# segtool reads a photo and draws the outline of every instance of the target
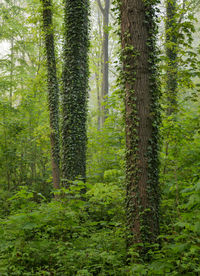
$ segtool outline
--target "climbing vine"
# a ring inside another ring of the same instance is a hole
[[[60,180],[60,174],[59,170],[60,162],[60,152],[59,129],[59,90],[57,77],[56,66],[55,48],[54,43],[54,38],[52,18],[52,5],[51,0],[42,0],[43,14],[43,24],[44,34],[45,46],[47,61],[48,88],[48,101],[50,117],[50,124],[51,132],[50,137],[51,141],[52,163],[53,178],[53,182],[54,188],[59,188]]]
[[[123,67],[122,72],[122,82],[125,92],[125,109],[126,131],[126,177],[127,195],[126,199],[127,221],[127,227],[128,231],[127,238],[127,243],[129,247],[134,244],[139,245],[141,253],[146,255],[147,249],[149,244],[155,243],[159,232],[159,199],[160,197],[158,180],[159,164],[158,151],[159,153],[159,139],[160,109],[159,102],[160,92],[158,80],[158,72],[157,68],[158,60],[158,55],[156,47],[157,28],[156,19],[156,7],[157,1],[144,1],[121,1],[120,10],[122,54],[121,53]]]
[[[88,86],[88,48],[89,44],[88,41],[89,19],[88,20],[89,12],[89,0],[65,0],[65,19],[64,24],[65,28],[64,55],[63,76],[62,83],[63,81],[62,96],[62,175],[64,183],[69,180],[73,180],[78,177],[85,180],[86,176],[86,129]]]

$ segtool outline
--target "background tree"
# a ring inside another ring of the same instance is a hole
[[[110,4],[110,0],[104,0],[104,4],[103,6],[101,0],[97,0],[97,2],[103,18],[103,25],[102,46],[102,55],[101,66],[102,76],[101,91],[99,99],[99,108],[100,106],[99,115],[99,120],[98,118],[99,126],[97,127],[101,128],[103,127],[108,110],[106,110],[106,104],[109,91],[109,24]]]
[[[164,65],[164,82],[163,105],[165,110],[165,114],[163,114],[163,136],[165,137],[164,142],[164,153],[165,157],[162,169],[164,179],[162,180],[164,184],[169,173],[173,179],[176,198],[174,198],[177,213],[179,213],[180,187],[177,174],[179,167],[176,156],[180,155],[179,150],[181,150],[178,145],[181,138],[179,134],[181,130],[180,127],[179,117],[183,107],[181,103],[186,96],[187,99],[188,91],[194,86],[193,77],[197,73],[196,52],[194,45],[193,35],[194,31],[194,16],[197,3],[194,1],[184,1],[180,2],[174,1],[166,1],[165,36],[165,44]]]
[[[176,12],[177,6],[176,1],[172,0],[168,0],[170,1],[166,1],[166,22],[165,26],[166,40],[166,48],[167,70],[166,92],[168,96],[168,106],[167,111],[168,115],[171,115],[177,108],[177,84],[178,86],[177,79],[177,62],[178,54],[177,56],[178,50],[178,34],[177,21],[178,17]]]
[[[60,155],[59,132],[59,92],[57,76],[56,69],[56,62],[54,46],[54,35],[53,31],[54,31],[52,20],[52,5],[51,0],[42,0],[43,10],[43,23],[45,39],[45,44],[47,60],[48,82],[48,101],[50,116],[50,124],[51,132],[50,136],[51,142],[52,162],[53,182],[54,188],[59,188],[60,178],[59,166],[60,160]]]

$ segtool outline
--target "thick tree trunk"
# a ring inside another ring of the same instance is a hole
[[[52,165],[53,185],[55,189],[58,189],[60,184],[60,174],[59,170],[60,156],[59,133],[59,90],[56,69],[56,63],[54,45],[54,39],[52,19],[52,7],[51,0],[42,0],[43,8],[43,21],[45,40],[45,44],[47,60],[48,84],[48,100],[50,116],[50,124],[51,132],[50,137],[51,145]]]
[[[89,0],[65,0],[65,34],[64,55],[63,78],[62,109],[62,170],[64,185],[68,185],[70,181],[79,178],[85,181],[86,175],[86,143],[87,139],[86,130],[88,87],[88,20]]]
[[[159,93],[156,81],[156,60],[155,39],[154,35],[156,31],[154,20],[154,9],[151,4],[147,4],[142,0],[122,0],[121,11],[122,56],[123,62],[123,71],[125,87],[126,131],[126,169],[127,197],[126,201],[128,233],[127,242],[128,247],[134,244],[140,244],[141,252],[145,253],[147,245],[156,242],[159,231],[159,199],[158,176],[158,125],[159,121],[158,104]]]

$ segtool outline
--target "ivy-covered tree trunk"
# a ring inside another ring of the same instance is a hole
[[[159,161],[158,160],[158,131],[160,118],[158,101],[159,95],[159,90],[157,82],[157,72],[156,63],[157,59],[155,42],[156,38],[155,10],[152,3],[156,1],[130,0],[122,0],[121,7],[121,28],[123,71],[125,90],[125,108],[126,130],[126,172],[127,194],[126,202],[127,220],[128,231],[127,236],[127,246],[138,245],[142,254],[146,253],[149,244],[155,243],[159,232],[159,195],[158,172]]]
[[[177,13],[176,15],[177,7],[176,0],[167,0],[166,3],[166,16],[167,14],[166,21],[165,29],[166,35],[166,43],[165,45],[166,49],[167,67],[167,71],[166,78],[167,76],[166,84],[167,106],[167,114],[170,115],[176,111],[177,109],[177,61],[178,43],[177,22]]]
[[[56,69],[56,62],[54,44],[54,37],[52,19],[52,5],[51,0],[42,0],[43,10],[43,25],[44,29],[45,43],[47,62],[48,84],[48,100],[50,116],[50,127],[51,131],[50,135],[51,145],[52,163],[53,185],[55,189],[59,188],[60,180],[60,173],[59,169],[60,157],[59,131],[59,90]]]
[[[88,87],[88,29],[89,21],[88,17],[89,13],[89,0],[65,0],[65,33],[64,54],[63,77],[62,109],[62,175],[64,184],[68,186],[69,181],[79,178],[85,181],[86,175],[86,140],[87,142],[86,130]]]

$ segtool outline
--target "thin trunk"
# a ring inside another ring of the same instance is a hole
[[[110,4],[110,0],[105,0],[104,3],[104,9],[103,7],[100,0],[97,1],[103,17],[103,32],[102,51],[102,59],[103,57],[102,64],[102,75],[101,94],[101,114],[100,123],[101,127],[103,127],[108,111],[106,108],[105,104],[106,104],[109,91],[109,52],[108,54],[109,46],[109,28],[108,30],[109,24],[109,20]]]
[[[158,168],[158,130],[159,118],[158,103],[159,91],[156,80],[156,57],[155,38],[156,30],[154,20],[155,12],[153,6],[148,1],[147,3],[142,0],[122,0],[121,11],[122,56],[123,62],[123,71],[125,87],[125,107],[126,129],[126,171],[127,193],[126,203],[128,232],[127,239],[127,246],[129,247],[135,244],[139,244],[140,253],[146,255],[148,249],[148,245],[155,243],[159,232],[159,203]]]
[[[7,184],[7,188],[9,192],[11,188],[11,174],[8,161],[9,161],[8,158],[8,150],[7,137],[6,126],[6,122],[5,117],[6,119],[5,110],[3,113],[3,123],[4,129],[3,127],[4,131],[4,146],[5,150],[6,166],[6,170]]]
[[[165,28],[166,36],[166,44],[165,42],[167,61],[167,75],[166,73],[167,79],[166,84],[167,106],[167,115],[171,115],[176,112],[177,108],[177,61],[178,47],[177,32],[176,11],[177,9],[176,4],[176,0],[167,0],[166,5],[166,11],[167,15]]]
[[[10,63],[11,61],[10,76],[10,105],[12,108],[13,102],[13,80],[14,64],[14,39],[12,36],[11,41],[11,58]]]
[[[96,84],[97,96],[98,112],[98,130],[100,130],[101,126],[100,121],[101,117],[100,119],[101,115],[100,117],[101,107],[100,94],[99,79],[99,73],[98,75],[99,69],[98,72],[95,73]],[[99,63],[98,66],[99,68]]]
[[[51,131],[50,135],[51,147],[51,154],[53,182],[54,189],[58,189],[60,185],[60,174],[59,170],[60,156],[59,133],[59,90],[56,69],[56,62],[54,44],[54,38],[52,18],[52,5],[51,0],[42,0],[43,8],[43,23],[45,39],[45,44],[47,60],[48,85],[48,99],[50,118],[50,125]]]
[[[85,181],[86,177],[86,148],[87,136],[86,131],[87,109],[88,87],[88,32],[89,0],[65,0],[65,33],[64,54],[63,77],[62,108],[62,169],[63,185],[68,186],[71,180],[72,181],[79,178]]]
[[[178,49],[178,38],[177,27],[180,22],[181,23],[182,18],[183,14],[179,19],[179,23],[177,21],[177,5],[176,0],[166,0],[166,13],[167,17],[166,18],[165,31],[166,43],[165,43],[167,62],[167,67],[166,78],[167,76],[166,85],[167,105],[167,109],[166,111],[168,119],[169,120],[174,123],[176,120],[176,115],[178,106],[177,101],[178,84],[177,73],[177,69],[178,63],[177,65]],[[174,170],[174,175],[176,186],[176,202],[177,212],[179,213],[178,205],[179,201],[179,192],[177,176],[177,166],[178,165],[174,164],[175,172]],[[166,145],[166,161],[168,156],[169,146],[169,142],[167,138]],[[165,164],[164,171],[166,171],[167,167]],[[170,136],[170,132],[169,134],[168,136]]]
[[[97,96],[98,114],[98,130],[102,129],[101,128],[101,104],[102,100],[101,99],[100,86],[101,72],[102,74],[101,70],[103,66],[102,65],[102,59],[103,61],[102,54],[102,46],[100,50],[98,53],[99,53],[98,60],[98,65],[96,76],[96,82]],[[101,21],[100,12],[98,8],[98,29],[99,33],[100,41],[102,41],[102,31],[101,27],[102,25]]]
[[[105,5],[103,19],[103,72],[102,87],[102,91],[103,103],[104,103],[102,107],[102,124],[104,125],[105,120],[107,116],[108,110],[105,105],[105,104],[107,101],[107,99],[109,91],[109,67],[108,46],[109,48],[109,29],[108,31],[109,23],[109,16],[110,4],[110,0],[105,0]]]

